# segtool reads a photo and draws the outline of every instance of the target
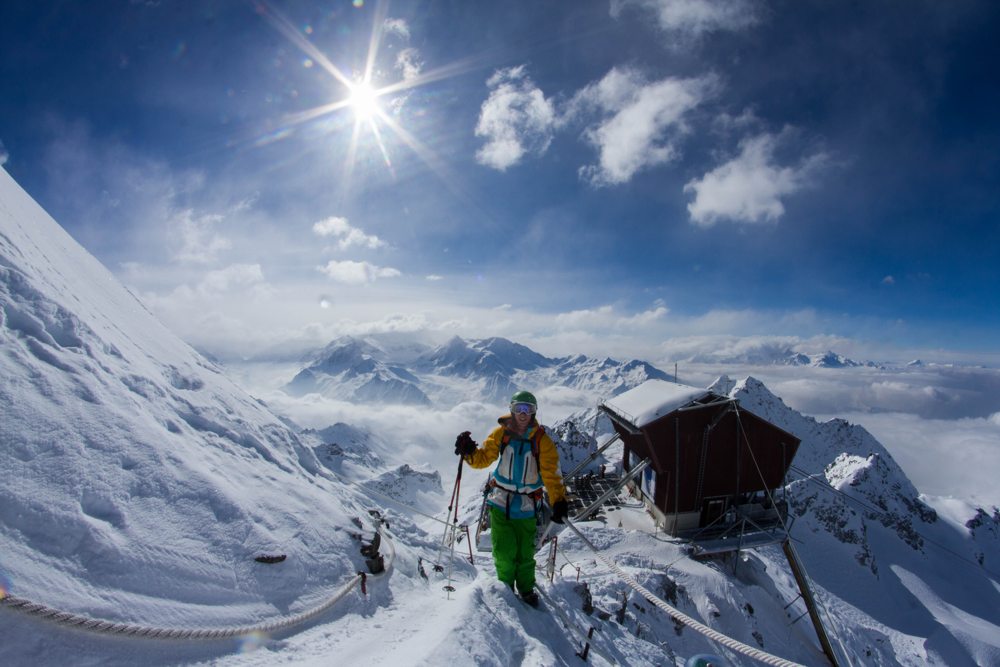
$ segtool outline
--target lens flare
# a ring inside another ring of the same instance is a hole
[[[2,570],[0,570],[0,600],[4,599],[9,595],[11,588],[11,581],[8,575]]]
[[[257,651],[266,643],[269,638],[265,633],[257,631],[240,638],[238,645],[239,653],[244,654],[248,654]]]
[[[725,667],[729,664],[718,656],[707,654],[699,654],[690,657],[685,663],[685,667]]]

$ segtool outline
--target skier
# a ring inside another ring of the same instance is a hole
[[[556,446],[536,419],[537,399],[528,391],[518,391],[510,399],[510,413],[498,419],[499,426],[493,430],[479,447],[467,430],[456,438],[455,452],[474,468],[486,468],[499,458],[499,463],[491,475],[489,496],[492,548],[498,579],[516,591],[525,603],[537,608],[539,601],[534,586],[535,580],[534,541],[537,524],[536,520],[542,501],[542,487],[547,490],[552,509],[551,521],[562,524],[568,510]]]

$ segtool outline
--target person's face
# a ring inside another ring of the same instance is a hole
[[[519,431],[522,431],[529,425],[534,414],[534,406],[524,403],[517,403],[512,406],[512,413],[515,421],[515,425]]]

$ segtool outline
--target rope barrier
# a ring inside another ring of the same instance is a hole
[[[363,575],[359,572],[340,591],[321,605],[296,615],[270,622],[250,625],[221,628],[184,629],[180,628],[161,628],[96,619],[52,608],[11,595],[0,600],[0,605],[63,625],[97,633],[120,635],[131,637],[156,639],[211,640],[225,639],[259,633],[268,634],[297,625],[325,611],[338,602],[363,579]]]
[[[218,640],[244,636],[257,633],[270,634],[293,627],[321,614],[340,602],[359,582],[363,588],[368,577],[382,578],[390,573],[395,556],[395,550],[391,540],[385,538],[390,554],[389,562],[382,573],[374,576],[359,572],[332,596],[321,604],[297,614],[257,624],[214,628],[160,628],[136,624],[95,619],[81,615],[56,609],[9,594],[0,599],[0,607],[5,607],[58,624],[96,633],[142,638],[178,640]],[[375,529],[384,536],[380,525]]]
[[[565,523],[602,562],[617,573],[628,585],[638,592],[646,599],[676,620],[724,646],[762,662],[777,667],[803,667],[801,664],[786,660],[750,646],[716,631],[681,612],[656,596],[611,560],[600,553],[596,547],[587,539],[571,521],[567,519]]]

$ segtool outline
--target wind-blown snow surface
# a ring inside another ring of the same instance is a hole
[[[357,540],[373,536],[369,509],[382,511],[395,556],[389,577],[369,580],[367,597],[355,590],[329,612],[278,636],[202,642],[138,640],[86,634],[34,619],[0,605],[0,664],[64,665],[289,664],[577,664],[582,642],[563,628],[558,610],[583,630],[595,626],[595,650],[621,665],[679,665],[696,653],[722,653],[735,664],[755,664],[678,625],[623,584],[574,534],[562,532],[555,583],[544,585],[546,611],[527,609],[495,581],[489,556],[477,552],[475,566],[463,561],[464,540],[453,562],[452,594],[442,589],[447,577],[429,566],[438,557],[442,526],[424,514],[441,515],[453,479],[414,461],[402,460],[390,441],[346,423],[298,433],[169,332],[0,170],[0,560],[0,591],[79,614],[172,629],[252,624],[312,608],[364,567]],[[926,506],[885,449],[864,430],[839,421],[819,423],[790,409],[758,382],[722,380],[710,388],[803,438],[789,500],[798,519],[793,531],[833,630],[854,664],[999,665],[998,640],[1000,515],[953,502],[935,509]],[[681,611],[742,642],[808,665],[826,665],[807,620],[793,621],[804,611],[790,574],[776,547],[747,554],[738,562],[695,562],[680,545],[656,534],[647,515],[634,503],[580,527],[604,554]],[[609,436],[592,411],[551,426],[567,466]],[[472,524],[480,508],[479,478],[468,475],[459,504],[460,519]],[[286,561],[270,566],[253,561],[263,554],[286,554]],[[582,584],[588,585],[595,611],[583,613]]]
[[[82,614],[137,623],[191,626],[242,624],[308,607],[318,593],[339,585],[363,564],[347,531],[349,518],[363,512],[323,468],[312,450],[273,414],[160,324],[111,274],[77,244],[0,169],[0,494],[0,582],[12,594]],[[67,660],[71,640],[53,641],[52,631],[3,612],[0,664],[97,662],[104,650],[98,641]],[[253,556],[278,552],[289,557],[281,569],[256,564]]]

